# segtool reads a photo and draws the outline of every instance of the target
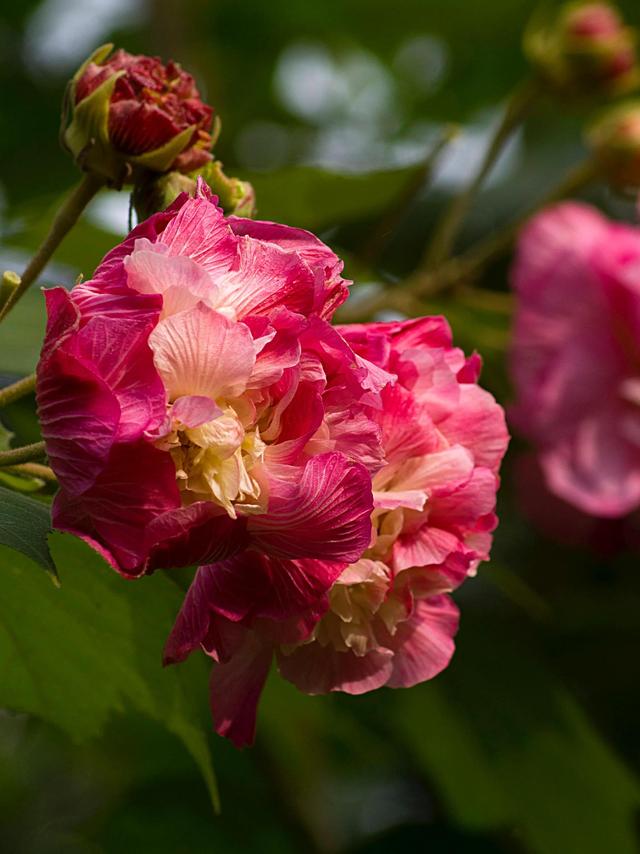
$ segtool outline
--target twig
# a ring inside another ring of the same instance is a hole
[[[0,389],[0,408],[8,405],[18,399],[34,391],[36,382],[36,375],[34,373],[12,384]]]
[[[91,173],[86,173],[81,181],[65,200],[55,216],[47,235],[20,278],[20,283],[10,295],[0,310],[0,322],[4,319],[28,288],[38,277],[65,236],[75,224],[83,211],[104,183],[103,179]]]
[[[394,309],[414,316],[424,310],[423,299],[436,296],[459,286],[468,285],[477,279],[488,265],[510,250],[522,227],[539,209],[576,193],[594,180],[598,174],[598,166],[590,158],[571,171],[554,190],[503,230],[471,247],[467,252],[451,260],[434,271],[418,270],[401,285],[388,287],[362,303],[341,310],[340,319],[342,323],[367,320],[383,309]]]
[[[21,447],[0,452],[0,467],[13,466],[23,463],[31,462],[42,458],[46,455],[45,442],[41,441]]]
[[[522,122],[541,93],[540,83],[532,79],[522,84],[514,91],[477,172],[462,193],[455,197],[435,231],[422,261],[421,268],[425,270],[431,270],[442,264],[450,255],[459,231],[478,191],[494,165],[505,145]]]
[[[456,125],[448,125],[441,130],[440,134],[426,156],[422,164],[411,176],[404,189],[389,210],[385,212],[367,240],[361,254],[362,259],[372,267],[380,257],[389,239],[395,232],[397,227],[406,214],[411,203],[427,182],[441,153],[460,131]]]
[[[14,474],[38,478],[46,482],[57,483],[57,478],[51,467],[37,463],[24,463],[13,466],[3,466],[2,470]]]

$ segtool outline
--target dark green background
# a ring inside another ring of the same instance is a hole
[[[0,554],[0,704],[36,713],[0,712],[0,850],[15,852],[391,852],[532,852],[536,854],[632,854],[637,848],[640,694],[638,690],[640,583],[639,555],[619,548],[603,554],[546,540],[522,512],[512,473],[522,449],[516,441],[506,462],[493,561],[455,595],[463,613],[456,657],[447,672],[430,685],[360,697],[308,698],[272,677],[261,708],[256,748],[240,753],[199,724],[211,744],[223,809],[216,817],[197,766],[163,719],[170,692],[154,670],[179,592],[161,580],[128,585],[114,578],[94,580],[102,571],[88,553],[57,543],[63,600],[40,569],[5,549]],[[260,215],[315,229],[346,258],[348,274],[360,284],[401,280],[414,266],[452,184],[436,180],[404,207],[373,266],[370,237],[393,209],[440,124],[476,125],[497,109],[527,70],[520,49],[521,33],[535,4],[521,0],[336,0],[312,3],[299,0],[158,0],[140,6],[137,21],[103,27],[87,48],[110,39],[129,50],[172,56],[193,71],[224,124],[217,152],[228,172],[255,180]],[[4,6],[0,19],[1,265],[19,269],[78,172],[56,143],[61,94],[74,64],[37,63],[32,40],[43,5],[26,0]],[[460,239],[461,246],[491,231],[541,195],[584,156],[581,131],[599,104],[546,100],[538,105],[520,136],[514,164],[479,197]],[[484,381],[506,406],[510,398],[505,359],[510,314],[503,298],[466,298],[427,304],[424,311],[448,313],[459,343],[485,355]],[[34,369],[43,322],[41,293],[32,289],[0,336],[0,377],[6,382]],[[281,96],[292,57],[321,59],[321,74],[333,68],[332,86],[351,80],[350,94],[328,99],[322,112],[295,113]],[[87,217],[60,250],[43,281],[71,284],[80,272],[87,276],[118,235]],[[93,603],[122,596],[127,632],[114,618],[93,631],[72,621],[77,597]],[[74,45],[94,3],[46,3],[61,28],[58,44]],[[140,668],[158,688],[150,701],[116,672],[119,650],[136,650],[140,641]],[[13,703],[23,689],[5,676],[20,649],[42,696]],[[20,442],[38,438],[31,403],[9,410],[6,420]],[[634,209],[597,185],[587,196],[613,216],[631,218]],[[206,717],[206,667],[196,664],[185,674]],[[483,287],[500,294],[508,290],[506,263],[489,269]],[[435,54],[426,60],[410,53],[412,38],[436,39]],[[640,25],[636,0],[627,0],[626,11]],[[311,164],[323,143],[325,170]],[[411,157],[400,157],[401,144],[414,139]],[[432,73],[443,56],[442,74]]]

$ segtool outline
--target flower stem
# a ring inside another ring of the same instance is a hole
[[[423,299],[439,295],[448,290],[467,285],[482,274],[486,266],[510,250],[524,224],[541,208],[575,194],[595,179],[599,174],[597,165],[590,157],[571,171],[559,185],[539,202],[501,231],[474,245],[465,253],[449,261],[434,271],[418,270],[401,285],[388,287],[376,294],[364,304],[357,304],[352,308],[348,305],[340,311],[339,323],[369,320],[378,312],[385,309],[394,309],[412,317],[425,311]]]
[[[498,158],[504,147],[518,127],[523,121],[542,91],[540,85],[535,79],[526,81],[516,88],[510,99],[500,122],[493,136],[478,170],[466,188],[459,195],[455,197],[436,228],[421,265],[426,271],[436,268],[449,258],[457,236],[476,195]]]
[[[102,178],[91,173],[86,173],[80,182],[65,200],[55,216],[47,235],[21,276],[20,284],[14,289],[0,310],[0,321],[2,321],[28,288],[38,277],[65,236],[75,224],[83,211],[105,182]]]
[[[459,133],[459,128],[454,125],[447,125],[441,131],[425,157],[422,163],[415,171],[389,210],[386,210],[368,238],[360,254],[363,260],[372,267],[378,261],[388,242],[393,236],[418,194],[423,191],[432,174],[439,157],[446,148]]]
[[[26,395],[34,391],[36,382],[36,375],[34,373],[10,385],[0,389],[0,408],[5,406]]]
[[[32,462],[34,463],[24,463],[11,466],[3,467],[4,471],[14,474],[38,478],[46,482],[57,483],[57,477],[51,468],[43,464]]]
[[[13,466],[20,464],[34,461],[40,459],[46,455],[45,445],[44,440],[36,443],[31,444],[21,447],[0,452],[0,467]]]
[[[527,211],[501,231],[470,248],[467,252],[443,265],[435,271],[426,273],[418,271],[407,283],[407,287],[415,296],[433,296],[459,284],[477,278],[487,265],[510,250],[520,231],[529,219],[540,209],[576,193],[594,180],[598,173],[597,164],[590,158],[571,171],[559,185],[532,208]]]

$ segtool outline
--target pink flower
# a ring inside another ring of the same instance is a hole
[[[477,383],[479,357],[465,358],[461,351],[452,347],[449,327],[441,317],[404,322],[345,327],[339,330],[355,352],[398,380],[381,391],[382,408],[375,413],[385,452],[385,464],[373,477],[372,539],[360,558],[344,570],[319,608],[299,612],[298,619],[276,623],[271,619],[236,619],[220,608],[220,590],[226,574],[233,573],[233,560],[199,569],[165,650],[168,663],[182,660],[200,644],[214,660],[211,682],[211,702],[216,729],[240,746],[253,740],[256,706],[274,654],[281,674],[304,692],[315,694],[336,691],[358,694],[384,686],[403,688],[431,678],[446,667],[453,653],[459,613],[448,595],[489,556],[491,533],[497,522],[494,512],[498,469],[508,441],[503,410]]]
[[[511,363],[518,399],[512,415],[513,423],[536,445],[546,481],[550,491],[589,514],[606,517],[621,517],[640,505],[640,230],[611,222],[587,206],[569,203],[546,210],[532,221],[522,234],[513,279],[518,298]]]
[[[286,619],[319,604],[345,565],[358,558],[370,539],[371,475],[382,463],[379,432],[371,416],[389,376],[360,359],[326,320],[348,292],[337,257],[312,234],[269,223],[225,219],[202,183],[195,199],[180,196],[170,208],[141,224],[103,260],[93,279],[68,292],[60,287],[47,291],[48,329],[38,369],[37,400],[48,457],[61,485],[53,506],[53,526],[86,539],[121,573],[132,578],[153,569],[234,558],[237,572],[247,577],[242,561],[256,561],[251,586],[228,575],[219,604],[229,618],[262,617]],[[248,558],[237,557],[250,546],[254,551]]]

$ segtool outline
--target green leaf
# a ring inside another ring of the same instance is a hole
[[[56,568],[50,553],[47,538],[51,530],[50,512],[47,506],[10,490],[0,487],[0,545],[7,546],[21,553],[56,577]],[[49,586],[50,582],[45,579],[44,583]]]
[[[316,230],[379,214],[394,202],[421,168],[421,166],[363,174],[338,174],[311,167],[293,167],[269,173],[243,173],[240,177],[253,185],[256,194],[257,214],[258,219],[275,220],[289,225]]]
[[[526,840],[526,850],[539,854],[565,854],[569,851],[594,854],[613,849],[618,854],[635,854],[634,815],[640,803],[639,784],[601,737],[575,700],[531,652],[532,642],[512,627],[489,626],[487,619],[476,625],[466,615],[463,622],[461,647],[449,670],[438,680],[400,694],[392,708],[397,732],[430,778],[436,781],[447,809],[456,822],[471,830],[514,829]]]
[[[12,312],[11,321],[3,324],[2,337],[2,346],[0,350],[0,372],[14,374],[18,376],[33,372],[36,366],[45,331],[45,311],[44,300],[41,290],[35,287],[25,293]]]
[[[114,713],[133,710],[160,722],[181,740],[198,765],[215,806],[219,804],[208,739],[210,727],[206,690],[208,681],[205,657],[194,656],[182,665],[166,668],[161,665],[162,646],[181,603],[182,593],[169,577],[160,573],[131,582],[122,579],[85,544],[69,535],[54,534],[49,539],[56,564],[60,567],[63,585],[57,589],[16,553],[0,548],[2,588],[0,599],[0,706],[38,716],[62,729],[77,743],[97,736]]]

